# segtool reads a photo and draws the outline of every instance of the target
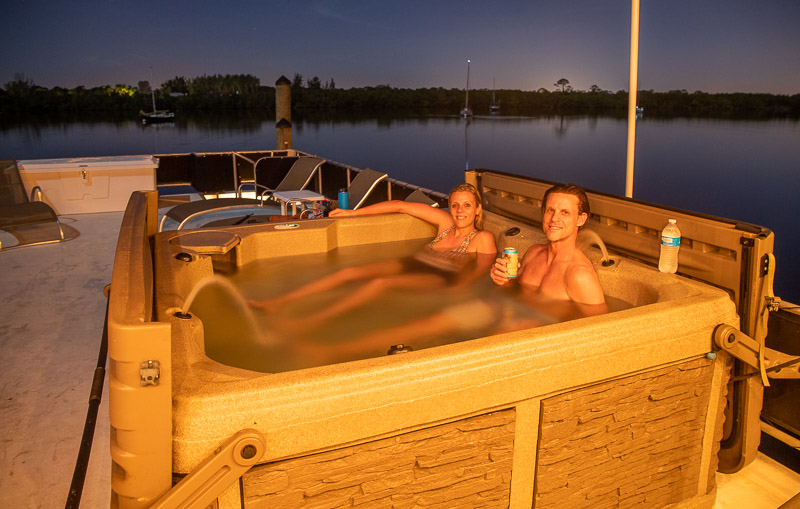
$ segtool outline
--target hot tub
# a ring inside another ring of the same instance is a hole
[[[230,271],[254,260],[296,253],[323,252],[337,247],[429,237],[434,233],[428,224],[400,215],[305,221],[288,228],[281,223],[154,235],[154,193],[135,193],[128,206],[115,262],[110,311],[111,407],[114,502],[121,507],[147,506],[167,492],[177,479],[222,460],[232,439],[263,440],[210,477],[221,477],[241,466],[245,474],[196,491],[226,507],[302,507],[391,504],[442,507],[574,507],[590,504],[711,507],[731,359],[723,352],[711,356],[713,331],[719,324],[739,325],[739,316],[728,292],[681,276],[661,274],[651,266],[619,255],[611,267],[596,266],[606,294],[636,306],[618,312],[395,355],[278,373],[260,373],[220,364],[205,355],[202,321],[175,317],[193,286],[216,269]],[[515,241],[523,245],[536,235],[537,228],[509,220],[507,215],[491,214],[487,225],[503,243],[510,240],[501,235],[510,225],[523,226]],[[600,252],[592,249],[589,257],[599,263]]]

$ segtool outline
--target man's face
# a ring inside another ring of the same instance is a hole
[[[545,208],[543,220],[543,229],[549,242],[555,242],[573,237],[577,237],[578,227],[583,225],[587,219],[587,213],[579,214],[579,200],[577,196],[571,194],[557,193],[553,193],[548,196]]]

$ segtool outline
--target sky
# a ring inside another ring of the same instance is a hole
[[[332,79],[337,88],[387,85],[397,88],[465,88],[469,58],[470,88],[536,90],[542,87],[553,91],[557,80],[565,77],[576,90],[588,90],[593,84],[610,91],[628,90],[631,0],[518,0],[514,1],[432,0],[196,0],[136,1],[4,0],[0,22],[0,87],[21,75],[39,86],[72,88],[122,84],[133,85],[145,80],[159,84],[178,75],[187,78],[218,74],[249,74],[258,77],[262,85],[273,85],[280,76],[319,77],[323,84]],[[800,0],[641,0],[638,89],[789,94],[800,93]]]

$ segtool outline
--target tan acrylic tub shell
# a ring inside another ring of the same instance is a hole
[[[195,253],[197,260],[189,264],[173,259],[180,247],[168,240],[173,234],[162,235],[156,247],[156,271],[160,271],[156,291],[157,320],[171,324],[173,340],[173,471],[183,473],[191,471],[224,440],[243,428],[255,428],[267,436],[267,450],[263,462],[334,448],[510,407],[538,413],[538,401],[545,396],[706,355],[711,349],[712,330],[720,323],[738,324],[733,302],[725,292],[675,275],[666,275],[626,258],[607,268],[598,265],[598,272],[607,294],[640,306],[619,312],[423,350],[400,356],[384,357],[277,374],[263,374],[224,366],[203,355],[202,324],[198,319],[182,320],[171,316],[193,284],[211,272],[211,257]],[[272,226],[231,228],[241,239],[241,244],[230,253],[241,263],[271,255],[325,249],[334,246],[431,235],[420,222],[404,216],[375,216],[338,221],[326,220],[307,222],[293,232],[276,232]],[[279,249],[269,236],[283,235]],[[375,231],[388,232],[376,240]],[[165,266],[176,268],[165,273]]]

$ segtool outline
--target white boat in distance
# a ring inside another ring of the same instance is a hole
[[[153,110],[150,112],[146,112],[141,109],[139,113],[142,124],[155,123],[160,123],[173,122],[175,117],[174,113],[167,110],[157,110],[155,101],[154,90],[150,84],[151,95]],[[151,82],[153,81],[152,74],[152,67],[151,70]]]

